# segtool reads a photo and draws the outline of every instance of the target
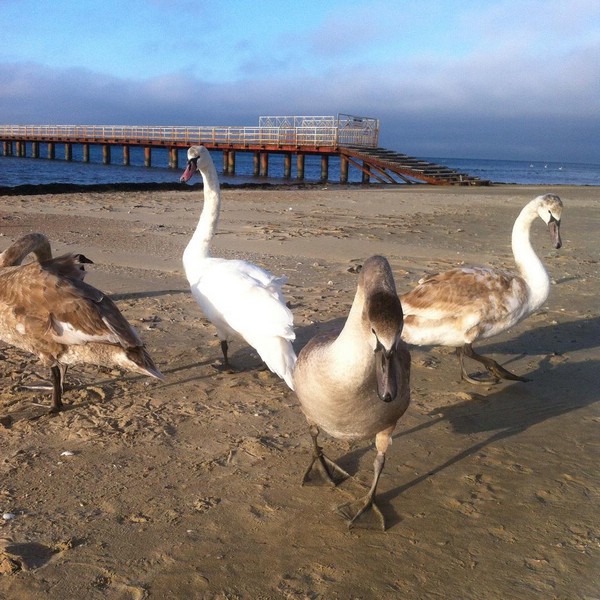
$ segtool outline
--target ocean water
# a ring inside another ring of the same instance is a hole
[[[130,166],[122,165],[122,154],[119,147],[112,148],[112,162],[109,166],[102,163],[101,146],[90,146],[90,163],[82,163],[82,145],[73,145],[73,161],[64,161],[63,146],[57,143],[55,160],[45,158],[45,146],[40,147],[42,158],[29,158],[31,151],[27,149],[28,158],[0,156],[0,187],[10,187],[61,183],[82,185],[130,183],[177,183],[186,163],[186,150],[180,150],[178,155],[179,169],[168,168],[168,153],[166,149],[152,149],[152,167],[144,167],[143,148],[132,147],[130,151]],[[600,165],[552,162],[424,157],[428,161],[444,165],[464,173],[497,183],[507,183],[545,185],[600,185]],[[295,157],[292,161],[292,179],[284,179],[283,155],[269,155],[269,178],[253,177],[253,153],[236,152],[236,176],[223,176],[222,171],[222,153],[215,150],[212,154],[222,182],[234,185],[250,183],[297,183]],[[320,156],[307,156],[305,162],[305,182],[316,182],[320,180],[321,169]],[[331,157],[329,161],[329,182],[339,182],[339,159]],[[362,173],[350,165],[348,181],[357,183],[361,181]],[[200,181],[196,177],[192,182]]]

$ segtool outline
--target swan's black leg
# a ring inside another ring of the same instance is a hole
[[[63,387],[62,376],[63,372],[59,366],[52,366],[51,369],[52,391],[52,406],[49,413],[57,413],[63,408],[62,397]]]

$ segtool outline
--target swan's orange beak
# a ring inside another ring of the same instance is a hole
[[[189,160],[185,170],[180,178],[180,182],[184,183],[188,182],[197,170],[197,161],[198,160],[194,159]]]

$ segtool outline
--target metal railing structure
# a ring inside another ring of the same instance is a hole
[[[75,143],[149,145],[180,147],[198,144],[220,147],[224,146],[285,148],[292,147],[302,149],[335,150],[341,145],[351,144],[355,146],[377,147],[380,122],[376,119],[344,115],[320,116],[260,117],[258,127],[216,126],[134,126],[112,125],[0,125],[0,140],[27,140]]]

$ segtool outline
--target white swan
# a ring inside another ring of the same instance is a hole
[[[404,327],[402,337],[408,344],[456,346],[459,357],[462,377],[472,383],[490,383],[468,376],[464,366],[464,355],[477,360],[498,380],[502,378],[523,381],[528,381],[508,371],[491,358],[477,354],[471,346],[475,341],[491,337],[507,330],[538,309],[547,299],[550,287],[550,279],[542,263],[532,248],[529,236],[531,226],[537,215],[548,225],[555,249],[561,248],[560,224],[563,205],[559,196],[548,194],[532,199],[521,211],[514,224],[512,232],[512,249],[519,274],[482,267],[458,268],[424,278],[415,289],[401,296],[404,313]]]
[[[183,254],[183,265],[194,297],[208,320],[216,327],[224,359],[224,367],[229,368],[228,345],[233,338],[240,337],[256,350],[266,365],[293,389],[292,374],[296,358],[292,343],[295,338],[292,313],[286,305],[282,292],[285,277],[276,277],[267,271],[247,261],[210,257],[210,243],[215,233],[220,211],[220,187],[216,170],[208,150],[203,146],[193,146],[188,149],[188,163],[180,181],[187,182],[197,170],[202,175],[204,190],[204,206],[196,229]]]
[[[68,365],[85,363],[110,367],[117,367],[158,378],[162,377],[135,331],[120,312],[112,300],[95,288],[83,282],[84,273],[77,255],[67,255],[49,259],[50,245],[42,234],[29,234],[2,253],[2,264],[9,262],[14,266],[4,266],[0,271],[0,340],[38,356],[41,362],[50,368],[52,383],[52,412],[57,412],[62,408],[63,378]],[[30,251],[39,259],[24,265],[18,265]]]
[[[300,351],[294,372],[295,390],[308,423],[313,445],[313,459],[304,475],[305,482],[314,466],[333,484],[337,476],[347,477],[346,473],[324,455],[317,442],[320,428],[338,439],[362,439],[375,437],[377,452],[374,464],[373,481],[367,496],[337,508],[349,521],[349,527],[369,509],[375,510],[385,530],[385,521],[374,501],[377,484],[385,463],[385,454],[397,422],[409,406],[410,398],[409,378],[410,374],[410,353],[401,338],[403,321],[401,304],[398,298],[390,265],[384,257],[374,256],[365,261],[359,276],[356,294],[346,322],[341,331],[315,337]]]

